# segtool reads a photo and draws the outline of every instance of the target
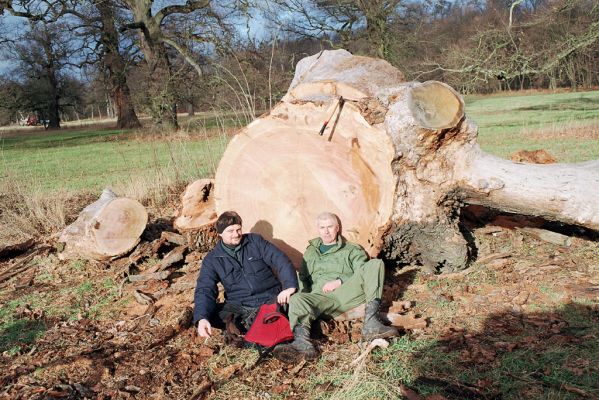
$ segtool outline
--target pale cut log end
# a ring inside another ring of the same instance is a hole
[[[210,179],[200,179],[188,185],[181,197],[181,206],[177,212],[174,223],[174,227],[185,236],[190,247],[195,250],[202,251],[209,251],[216,243],[218,239],[214,225],[217,218],[214,201],[214,181]]]
[[[455,127],[464,116],[464,103],[460,95],[451,87],[441,82],[435,81],[429,81],[416,85],[411,89],[408,104],[413,116],[418,124],[422,127],[433,130],[440,130]]]
[[[85,259],[106,260],[127,253],[138,243],[148,221],[148,214],[144,207],[135,200],[124,198],[118,198],[111,190],[105,190],[97,201],[84,208],[75,222],[64,229],[58,241],[65,244],[64,250],[59,255],[60,259],[73,259],[78,258]]]
[[[210,179],[199,179],[188,185],[181,197],[181,206],[176,215],[174,226],[179,232],[201,229],[206,226],[214,224],[217,218],[214,202],[213,190],[214,188],[214,181]]]
[[[139,241],[148,221],[148,215],[144,207],[138,202],[134,200],[126,198],[119,198],[112,201],[108,204],[99,212],[91,226],[91,229],[95,238],[98,252],[108,257],[112,257],[121,255],[132,249]]]

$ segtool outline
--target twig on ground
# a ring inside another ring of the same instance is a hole
[[[365,350],[355,360],[350,363],[350,367],[356,367],[355,373],[361,370],[364,364],[364,361],[373,349],[377,347],[383,348],[387,348],[389,346],[389,342],[387,340],[380,338],[371,341]]]
[[[34,266],[28,264],[33,258],[43,250],[47,249],[46,245],[31,251],[31,252],[23,258],[12,265],[10,270],[1,275],[0,276],[0,288],[6,286],[4,282],[8,280],[22,272]]]

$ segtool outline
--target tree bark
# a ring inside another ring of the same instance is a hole
[[[88,259],[105,260],[125,254],[136,246],[147,224],[148,215],[144,207],[137,201],[126,198],[118,198],[116,194],[108,189],[105,189],[99,199],[85,208],[74,223],[65,228],[61,234],[59,241],[65,244],[64,250],[58,255],[62,259],[83,258]]]
[[[172,129],[178,129],[178,125],[176,109],[176,96],[170,62],[165,45],[162,40],[163,35],[160,26],[161,20],[152,14],[152,1],[144,0],[127,0],[135,19],[135,23],[140,29],[140,44],[148,69],[148,83],[151,100],[150,107],[154,125],[161,126]]]
[[[103,28],[100,37],[100,41],[103,45],[103,55],[102,59],[104,66],[108,73],[108,78],[110,82],[112,95],[116,106],[117,116],[117,129],[141,128],[141,124],[134,109],[129,87],[127,83],[126,66],[123,58],[119,51],[119,35],[115,25],[115,16],[113,6],[111,2],[104,0],[93,0],[99,12]]]
[[[477,127],[464,113],[464,101],[452,88],[440,82],[403,82],[403,75],[385,61],[352,55],[343,50],[323,52],[299,61],[291,87],[280,103],[267,115],[258,118],[233,138],[226,150],[217,169],[214,197],[216,211],[237,210],[243,218],[245,229],[262,234],[283,249],[297,265],[309,239],[318,235],[313,221],[321,211],[335,212],[342,220],[342,233],[350,240],[361,244],[372,256],[383,255],[388,259],[420,264],[447,272],[465,268],[470,260],[469,246],[458,225],[460,210],[464,204],[482,204],[489,207],[599,229],[599,203],[593,200],[599,195],[599,161],[576,165],[526,165],[497,158],[483,152],[476,143]],[[329,119],[329,123],[321,136],[322,122]]]

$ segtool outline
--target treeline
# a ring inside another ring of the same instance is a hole
[[[0,124],[13,123],[33,114],[53,128],[59,128],[61,120],[115,115],[118,128],[140,127],[138,114],[150,115],[153,125],[178,128],[177,113],[229,109],[250,120],[279,100],[286,91],[298,60],[323,49],[344,48],[354,53],[384,58],[404,72],[408,80],[440,79],[463,93],[482,93],[533,88],[591,88],[599,83],[599,2],[592,0],[466,0],[457,1],[355,0],[186,1],[112,0],[0,0],[0,52],[13,66],[0,77]]]

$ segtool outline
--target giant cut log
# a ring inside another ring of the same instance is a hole
[[[125,254],[135,247],[139,242],[148,220],[148,214],[144,207],[135,200],[118,196],[109,189],[105,189],[98,200],[83,209],[75,222],[65,228],[59,238],[59,242],[64,244],[64,250],[58,254],[61,259],[86,259],[105,260]]]
[[[599,229],[599,161],[577,164],[526,165],[498,158],[482,151],[476,142],[478,127],[465,113],[464,101],[455,90],[440,81],[406,82],[399,71],[383,60],[354,56],[343,50],[323,52],[300,60],[287,95],[268,113],[255,120],[232,139],[221,160],[215,178],[214,199],[216,211],[237,210],[243,218],[245,230],[259,233],[271,240],[287,253],[297,265],[309,239],[316,236],[315,218],[322,210],[337,213],[342,221],[342,232],[348,239],[359,243],[373,256],[420,264],[445,271],[461,269],[467,265],[470,257],[468,244],[458,226],[460,210],[465,204],[478,204],[501,210]],[[323,132],[323,122],[330,120]]]

